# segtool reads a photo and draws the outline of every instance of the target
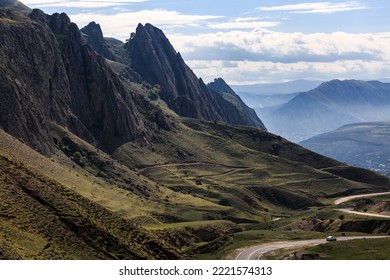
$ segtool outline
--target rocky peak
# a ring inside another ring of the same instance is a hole
[[[0,19],[0,90],[0,127],[12,135],[22,140],[29,145],[44,154],[51,154],[54,150],[54,143],[50,135],[50,126],[52,122],[62,126],[92,144],[100,147],[109,149],[107,145],[139,139],[143,141],[147,141],[148,133],[144,124],[151,121],[150,112],[145,112],[146,108],[150,111],[156,111],[145,99],[132,92],[127,91],[119,79],[111,70],[102,57],[97,55],[83,39],[79,30],[75,24],[71,22],[66,14],[45,15],[42,11],[35,10],[31,14],[31,19],[26,17],[17,22]],[[155,116],[159,121],[158,125],[164,128],[168,127],[161,112],[157,111]]]
[[[83,32],[82,33],[90,35],[90,34],[100,38],[103,38],[103,33],[101,28],[100,25],[93,21],[79,31]]]
[[[253,121],[248,118],[235,104],[222,97],[222,95],[208,89],[205,83],[195,75],[191,69],[187,66],[182,57],[173,47],[163,32],[159,29],[150,24],[138,24],[135,35],[125,45],[130,59],[130,67],[136,71],[147,83],[160,85],[160,98],[164,100],[170,108],[178,114],[182,116],[215,121],[223,121],[231,124],[246,125],[254,125]],[[256,126],[264,129],[264,125],[255,125]]]
[[[222,93],[227,93],[235,95],[236,94],[230,86],[221,78],[217,78],[212,82],[207,85],[210,89],[211,89],[217,92]]]
[[[86,40],[97,53],[108,59],[113,60],[117,60],[116,56],[112,53],[107,42],[106,41],[103,36],[103,33],[101,28],[100,25],[93,21],[86,26],[80,30],[82,34]]]
[[[242,100],[222,78],[218,78],[213,80],[215,81],[210,83],[207,86],[209,89],[221,95],[225,101],[231,103],[237,109],[239,113],[245,120],[247,125],[253,126],[261,129],[266,130],[266,128],[263,123],[258,117],[256,113],[253,109],[248,107]]]

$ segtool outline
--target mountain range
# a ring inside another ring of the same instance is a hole
[[[254,109],[257,115],[262,119],[267,119],[268,116],[283,106],[300,93],[289,93],[281,94],[261,95],[252,93],[240,92],[238,94],[247,105]]]
[[[382,83],[378,81],[338,80],[333,80],[324,83],[312,90],[306,92],[300,93],[288,102],[278,109],[263,117],[264,121],[271,132],[281,135],[293,141],[298,142],[318,134],[330,131],[338,128],[342,125],[359,122],[382,121],[390,119],[390,84]]]
[[[125,69],[130,68],[140,75],[149,85],[159,85],[159,96],[167,105],[171,109],[181,116],[203,119],[213,121],[224,121],[231,124],[244,125],[251,125],[262,129],[266,129],[261,121],[254,112],[241,101],[240,97],[233,92],[223,93],[209,89],[202,79],[197,78],[193,72],[186,64],[179,53],[177,53],[164,34],[161,30],[149,24],[139,24],[134,34],[123,46],[117,45],[116,49],[121,48],[127,53],[118,54],[115,58],[110,50],[111,41],[105,40],[99,25],[90,24],[81,30],[84,34],[88,34],[86,38],[96,52],[108,59],[114,60],[123,65]],[[115,49],[112,45],[111,49]]]
[[[349,194],[390,190],[389,179],[370,171],[350,166],[315,153],[267,131],[261,120],[220,77],[207,85],[193,73],[162,32],[151,24],[139,25],[126,43],[104,36],[98,23],[93,22],[80,30],[65,13],[48,15],[39,10],[12,9],[21,5],[18,1],[2,1],[0,12],[0,200],[0,259],[161,259],[216,258],[220,252],[242,245],[242,235],[253,241],[270,234],[272,238],[296,233],[285,228],[295,226],[297,220],[317,219],[319,209],[333,222],[335,214],[330,205],[333,198]],[[381,224],[371,229],[384,232],[389,228]],[[346,227],[341,220],[334,230]],[[283,221],[275,222],[275,217],[282,217]]]

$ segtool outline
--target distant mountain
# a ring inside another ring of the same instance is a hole
[[[248,85],[236,85],[232,87],[247,105],[254,109],[257,114],[261,119],[266,118],[270,114],[284,105],[301,92],[307,91],[313,89],[322,83],[319,81],[298,80],[282,83],[271,83]]]
[[[298,142],[311,137],[315,135],[333,130],[345,124],[357,122],[382,121],[390,119],[390,84],[383,83],[376,81],[367,82],[354,80],[333,80],[322,84],[318,87],[310,91],[301,93],[277,110],[265,117],[264,121],[271,132],[281,135],[293,141]]]
[[[321,81],[301,80],[292,81],[281,83],[266,83],[262,84],[244,85],[232,85],[232,88],[238,93],[250,93],[260,95],[264,95],[281,94],[301,92],[307,91],[315,88],[321,84]]]
[[[254,109],[258,116],[262,119],[274,111],[278,109],[284,105],[296,96],[298,95],[298,93],[284,94],[280,94],[260,95],[251,93],[242,92],[238,93],[238,94],[245,103],[250,107]]]
[[[359,123],[346,125],[334,131],[318,135],[299,143],[307,148],[326,156],[331,157],[343,162],[356,166],[377,171],[383,174],[390,175],[390,122],[374,122],[370,123]]]
[[[223,98],[228,102],[234,104],[239,111],[241,115],[245,117],[248,121],[250,125],[256,127],[265,129],[265,127],[261,120],[257,116],[255,111],[247,106],[242,100],[232,89],[222,78],[219,78],[214,80],[215,81],[208,84],[207,85],[208,88],[222,95]]]

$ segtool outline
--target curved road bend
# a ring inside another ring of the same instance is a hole
[[[328,242],[324,239],[311,239],[313,240],[289,241],[283,241],[268,243],[263,244],[246,248],[239,250],[237,256],[234,258],[237,260],[257,260],[261,258],[264,254],[276,250],[286,248],[288,248],[314,246]],[[334,205],[338,205],[344,202],[359,198],[370,197],[385,195],[390,195],[390,192],[384,192],[380,193],[376,193],[368,194],[356,195],[340,198],[334,201]],[[386,215],[371,213],[366,213],[354,211],[351,209],[334,209],[340,211],[347,213],[367,216],[371,217],[390,218],[390,216]],[[338,241],[344,241],[356,239],[370,239],[385,238],[389,236],[350,236],[348,237],[338,237]]]
[[[355,211],[351,208],[338,208],[333,210],[339,211],[350,214],[360,215],[363,216],[372,217],[385,218],[390,219],[390,215],[378,214],[374,213],[362,212]]]
[[[318,239],[295,241],[284,241],[268,243],[263,244],[246,248],[241,250],[235,258],[237,260],[257,260],[261,258],[265,254],[274,250],[291,248],[308,247],[315,246],[320,244],[327,243],[324,237],[323,239]],[[350,236],[346,237],[338,237],[337,242],[342,241],[358,239],[371,239],[386,238],[389,236]]]
[[[344,197],[338,199],[334,201],[334,204],[337,205],[341,204],[341,203],[349,201],[354,199],[367,197],[371,197],[385,195],[390,195],[390,192],[384,192],[380,193],[374,193],[368,194],[356,195]]]
[[[384,192],[380,193],[376,193],[368,194],[356,195],[345,197],[340,198],[334,201],[334,204],[337,205],[341,204],[341,203],[349,201],[355,199],[368,197],[372,197],[384,195],[390,195],[390,192]],[[358,215],[370,217],[386,218],[390,218],[390,215],[378,214],[374,213],[362,212],[355,211],[351,208],[339,208],[334,210],[343,212],[345,213]]]

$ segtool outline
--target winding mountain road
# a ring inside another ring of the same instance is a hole
[[[345,202],[359,198],[371,197],[378,196],[386,195],[390,195],[390,192],[384,192],[380,193],[374,193],[358,195],[354,195],[340,198],[334,201],[334,204],[337,205],[338,205]]]
[[[374,193],[368,194],[356,195],[340,198],[334,201],[334,204],[337,205],[352,200],[360,198],[373,197],[377,196],[390,195],[390,192],[384,192],[380,193]],[[390,220],[390,215],[381,214],[365,212],[354,211],[352,208],[338,208],[333,210],[344,212],[345,213],[358,215],[363,216],[372,217],[385,218],[389,218]]]
[[[234,259],[239,260],[258,260],[265,254],[272,251],[280,249],[284,249],[305,247],[309,247],[319,245],[327,242],[324,237],[323,239],[302,240],[298,241],[283,241],[267,243],[246,248],[238,250]],[[386,238],[389,236],[350,236],[346,237],[338,237],[337,242],[350,240],[361,239],[371,239]]]
[[[231,258],[238,260],[256,260],[260,259],[263,255],[274,250],[292,248],[309,247],[319,245],[327,242],[324,237],[323,239],[317,239],[294,241],[284,241],[272,242],[241,249],[235,251],[234,256]],[[376,193],[349,196],[338,199],[334,201],[335,206],[345,202],[358,198],[371,197],[385,195],[390,195],[390,192],[384,192],[380,193]],[[390,218],[390,216],[386,215],[371,213],[361,212],[355,211],[351,209],[334,209],[340,211],[347,213],[367,216],[371,217]],[[371,239],[386,238],[390,236],[346,236],[344,237],[338,237],[337,242],[358,239]]]
[[[355,211],[351,208],[339,208],[337,209],[333,209],[335,210],[350,214],[353,214],[363,216],[372,217],[385,218],[390,219],[390,215],[380,214],[364,212],[361,212]]]

